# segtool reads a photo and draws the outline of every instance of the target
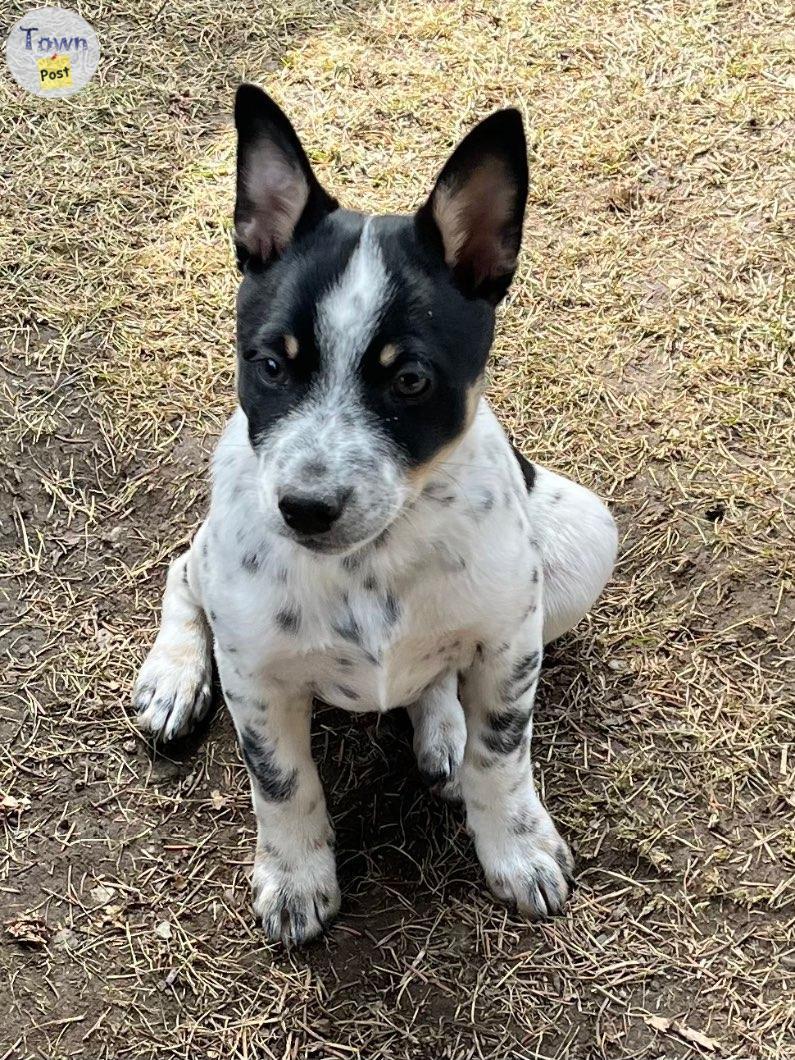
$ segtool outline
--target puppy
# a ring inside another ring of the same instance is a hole
[[[478,856],[492,892],[530,918],[560,912],[572,885],[572,856],[535,791],[530,754],[533,705],[544,644],[574,625],[594,602],[613,569],[617,539],[614,520],[594,494],[515,453],[482,395],[496,312],[516,269],[528,183],[526,145],[519,112],[501,110],[479,124],[453,152],[424,205],[412,216],[371,216],[341,208],[318,181],[289,119],[261,89],[244,84],[237,93],[235,116],[238,138],[235,238],[242,277],[237,306],[239,405],[216,449],[210,512],[189,551],[170,566],[163,602],[161,628],[133,692],[141,729],[162,742],[186,735],[208,710],[213,653],[250,779],[259,832],[253,876],[254,908],[269,939],[299,944],[317,935],[340,908],[332,829],[310,746],[310,717],[315,699],[353,711],[409,710],[419,766],[427,780],[462,796]]]

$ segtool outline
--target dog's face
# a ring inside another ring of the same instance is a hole
[[[493,333],[494,308],[507,289],[516,266],[527,188],[526,148],[519,113],[500,111],[470,132],[445,166],[427,203],[413,216],[368,217],[341,208],[318,184],[294,130],[280,109],[260,90],[244,84],[238,92],[235,115],[238,132],[236,239],[243,279],[238,296],[238,393],[259,462],[261,495],[267,527],[319,552],[346,553],[379,537],[416,496],[432,468],[463,437],[474,415]]]

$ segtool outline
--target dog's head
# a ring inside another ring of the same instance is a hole
[[[261,494],[268,527],[320,552],[348,552],[378,537],[417,494],[433,466],[462,439],[474,416],[493,333],[495,306],[505,294],[516,267],[527,191],[526,147],[520,115],[515,109],[496,112],[470,132],[445,165],[427,201],[415,215],[369,217],[342,208],[319,184],[292,125],[274,102],[257,87],[244,84],[238,91],[235,112],[238,152],[235,234],[242,279],[238,300],[238,392],[259,463]]]

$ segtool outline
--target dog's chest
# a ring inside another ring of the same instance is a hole
[[[266,678],[293,688],[301,687],[318,700],[353,711],[388,710],[411,702],[442,673],[469,666],[477,644],[475,630],[460,622],[467,619],[457,608],[441,616],[422,592],[400,593],[391,588],[364,588],[360,587],[325,593],[304,592],[292,598],[288,623],[283,609],[275,613],[275,620],[265,632],[259,663]],[[457,595],[448,588],[448,600]]]
[[[369,647],[358,649],[348,643],[333,643],[327,648],[320,647],[297,656],[271,656],[267,665],[271,677],[282,680],[294,687],[303,683],[312,696],[326,703],[353,711],[384,711],[411,703],[442,674],[469,665],[474,651],[474,640],[463,630],[432,639],[408,636],[376,646],[375,652]]]

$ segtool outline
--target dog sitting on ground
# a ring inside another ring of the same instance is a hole
[[[242,280],[237,305],[239,403],[214,454],[211,510],[189,551],[174,562],[168,574],[159,634],[142,668],[133,694],[141,729],[164,742],[183,736],[206,714],[209,704],[213,653],[249,775],[259,832],[253,874],[254,908],[269,938],[297,944],[316,936],[340,907],[331,825],[310,745],[311,710],[315,699],[353,711],[385,711],[404,705],[412,719],[417,762],[427,781],[462,797],[478,856],[493,893],[532,918],[559,913],[572,887],[572,856],[535,791],[530,755],[533,704],[544,645],[574,625],[597,599],[614,565],[617,537],[611,514],[590,491],[522,458],[511,446],[482,395],[496,312],[516,269],[527,193],[527,156],[521,116],[513,109],[496,112],[471,131],[448,159],[426,203],[411,216],[369,216],[342,208],[318,182],[290,121],[261,89],[241,85],[235,107],[238,147],[235,235]]]

